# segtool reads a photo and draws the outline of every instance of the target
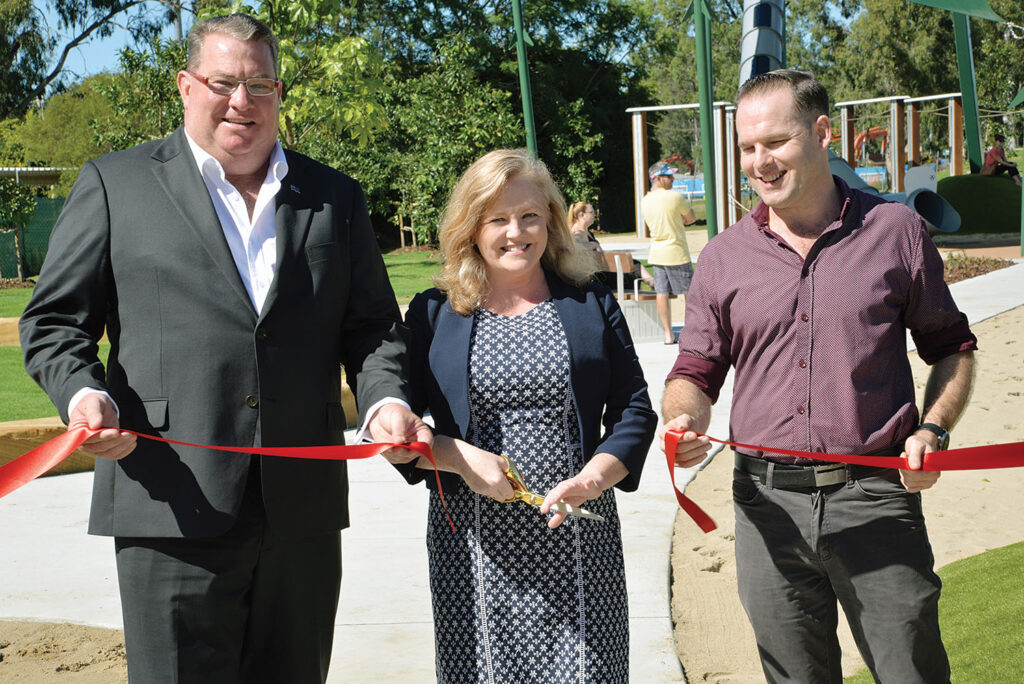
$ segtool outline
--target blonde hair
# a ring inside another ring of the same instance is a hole
[[[592,261],[573,239],[568,225],[565,203],[546,166],[524,149],[493,151],[476,160],[464,173],[454,187],[444,210],[439,230],[439,242],[445,261],[443,269],[434,279],[435,286],[447,294],[454,311],[468,316],[490,293],[484,261],[476,248],[475,242],[486,210],[512,180],[522,177],[533,183],[547,208],[547,244],[541,259],[541,266],[569,283],[578,286],[589,280],[595,272]]]
[[[576,202],[571,205],[567,213],[567,219],[570,227],[575,223],[578,216],[583,213],[586,207],[591,205],[589,202],[579,201],[581,202]]]

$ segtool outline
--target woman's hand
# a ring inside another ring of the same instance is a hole
[[[556,503],[563,502],[577,507],[586,501],[597,499],[603,491],[623,479],[628,473],[626,466],[614,455],[606,453],[597,453],[576,476],[562,481],[549,491],[540,509],[542,513],[550,513],[550,507]],[[550,529],[556,529],[565,519],[568,514],[555,512],[547,524]]]
[[[564,480],[549,491],[540,509],[542,513],[548,513],[553,504],[563,502],[575,506],[580,506],[583,502],[598,498],[604,490],[596,479],[586,475],[582,472],[571,478]],[[567,517],[567,513],[554,512],[547,525],[551,529],[557,528]]]
[[[503,457],[474,446],[464,441],[447,437],[437,436],[435,440],[435,458],[440,453],[446,464],[450,464],[450,468],[444,468],[460,475],[473,492],[502,501],[507,501],[513,497],[513,490],[506,476],[506,463]]]

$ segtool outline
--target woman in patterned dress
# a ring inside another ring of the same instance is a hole
[[[569,233],[564,202],[545,166],[523,150],[498,150],[479,159],[462,175],[449,200],[439,233],[446,263],[433,288],[412,301],[405,321],[412,334],[412,394],[416,411],[430,410],[435,426],[434,450],[455,532],[450,527],[426,462],[400,468],[411,482],[425,480],[431,491],[427,538],[435,628],[437,681],[442,682],[565,682],[628,683],[628,619],[620,527],[612,488],[635,490],[657,421],[624,318],[609,289],[589,282],[594,266]],[[512,496],[503,453],[517,465],[528,487],[547,496],[539,508],[520,502],[503,503]],[[605,517],[605,522],[569,517],[547,509],[556,502],[581,505]]]

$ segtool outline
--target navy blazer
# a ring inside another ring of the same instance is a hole
[[[607,452],[622,460],[629,474],[615,486],[627,492],[637,489],[640,476],[658,422],[624,317],[609,288],[592,283],[580,288],[568,285],[553,274],[546,273],[550,292],[568,341],[570,360],[570,389],[577,405],[584,455],[588,460],[596,453]],[[418,414],[430,410],[437,433],[464,440],[470,423],[468,370],[473,317],[455,313],[445,294],[433,288],[414,297],[405,318],[412,335],[410,346],[412,407]],[[425,479],[429,488],[437,488],[431,472],[407,464],[398,468],[411,484]],[[458,476],[442,472],[442,482],[448,487]]]

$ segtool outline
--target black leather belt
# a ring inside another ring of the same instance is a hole
[[[881,472],[883,468],[842,464],[829,464],[808,466],[779,464],[735,452],[735,466],[737,470],[758,477],[767,487],[782,488],[820,488],[845,483],[849,479],[856,479]]]

